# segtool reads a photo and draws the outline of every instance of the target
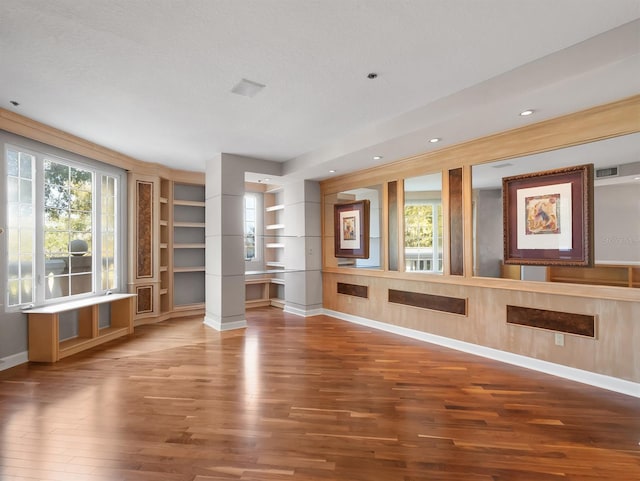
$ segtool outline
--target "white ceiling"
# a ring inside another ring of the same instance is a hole
[[[372,155],[383,155],[382,163],[635,94],[640,90],[640,0],[133,0],[3,0],[0,4],[0,102],[1,106],[136,158],[188,170],[204,171],[208,159],[221,152],[283,162],[283,174],[290,178],[324,178],[373,165]],[[267,85],[251,99],[229,92],[242,78]],[[536,108],[536,114],[527,118],[518,117],[519,110]],[[428,144],[430,137],[442,137],[442,143]],[[379,75],[374,81],[366,77],[371,71]]]

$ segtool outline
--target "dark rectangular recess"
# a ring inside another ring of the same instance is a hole
[[[399,239],[398,230],[398,181],[391,181],[387,183],[388,189],[388,267],[390,271],[398,271],[398,266]]]
[[[466,308],[467,304],[466,299],[452,297],[412,292],[388,289],[388,298],[389,302],[450,313],[456,314],[467,315],[467,310]]]
[[[339,294],[343,294],[358,297],[364,298],[368,298],[368,286],[337,282],[337,291]]]
[[[573,334],[595,338],[595,316],[531,308],[509,305],[507,305],[507,323]]]
[[[450,271],[451,275],[464,275],[463,233],[463,204],[462,197],[463,185],[462,168],[457,168],[449,170],[449,207],[450,229]]]

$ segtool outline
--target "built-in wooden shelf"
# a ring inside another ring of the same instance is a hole
[[[606,264],[597,264],[592,267],[571,267],[551,266],[547,267],[547,280],[551,282],[561,282],[590,285],[601,285],[625,287],[640,287],[640,265]]]
[[[34,308],[24,311],[28,316],[29,360],[39,362],[55,362],[63,358],[120,337],[133,333],[133,300],[136,294],[126,294],[122,293],[92,297]],[[69,311],[76,311],[78,320],[78,335],[71,339],[59,341],[59,314]],[[99,304],[109,303],[111,307],[110,312],[109,327],[99,328],[100,316]]]
[[[203,201],[196,201],[188,200],[174,199],[173,203],[175,207],[176,206],[182,206],[201,207],[205,207],[205,202]]]
[[[186,272],[204,272],[205,270],[205,266],[190,266],[186,267],[174,267],[173,272],[177,273]]]
[[[277,204],[279,205],[275,205],[267,207],[266,207],[265,211],[268,212],[272,212],[277,211],[284,210],[284,205],[282,204]]]
[[[203,222],[175,222],[173,223],[174,227],[193,228],[205,228],[205,223]]]
[[[181,243],[179,244],[174,244],[174,249],[196,249],[205,248],[205,244],[203,243]]]
[[[266,261],[266,266],[271,267],[279,267],[284,268],[285,266],[284,262],[272,261],[268,261],[267,263]]]
[[[270,224],[265,227],[266,230],[275,230],[284,229],[285,225],[283,224]]]

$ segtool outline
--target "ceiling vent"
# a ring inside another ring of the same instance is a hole
[[[611,167],[596,169],[595,176],[598,179],[605,178],[614,177],[618,176],[618,168],[616,165],[615,167]]]
[[[265,85],[246,79],[242,79],[242,80],[232,88],[231,92],[239,95],[251,98],[258,94],[265,86]]]

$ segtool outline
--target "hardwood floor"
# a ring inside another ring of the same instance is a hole
[[[388,481],[511,481],[640,480],[640,400],[321,316],[303,319],[270,307],[247,311],[248,329],[219,333],[203,326],[200,319],[182,319],[137,328],[133,337],[113,342],[54,364],[29,364],[0,372],[0,480],[78,480],[211,481],[215,480]]]

